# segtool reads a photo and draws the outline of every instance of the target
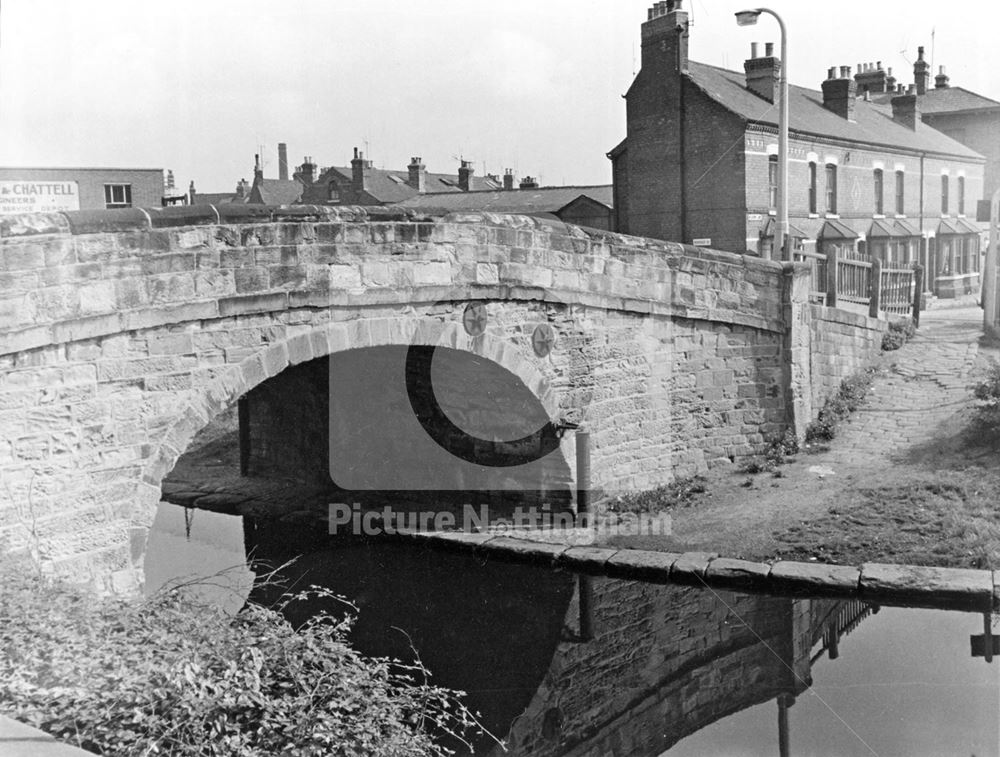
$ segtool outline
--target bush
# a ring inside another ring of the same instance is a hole
[[[844,379],[835,395],[828,399],[819,413],[816,421],[809,424],[806,430],[806,442],[813,442],[833,439],[836,433],[837,425],[864,404],[874,378],[875,370],[870,368]]]
[[[980,430],[995,434],[1000,433],[1000,362],[994,361],[987,370],[985,378],[974,387],[973,395],[979,403],[976,420]]]
[[[427,684],[427,671],[419,664],[407,666],[391,660],[364,658],[345,641],[353,619],[320,614],[294,630],[277,610],[251,605],[233,619],[212,608],[194,605],[176,590],[139,603],[97,598],[71,587],[50,582],[17,568],[5,571],[0,596],[0,644],[8,656],[0,673],[0,705],[10,715],[80,747],[106,755],[154,754],[249,757],[334,754],[398,755],[446,754],[430,733],[444,731],[460,736],[477,727],[473,716],[456,700],[457,693]]]
[[[891,321],[888,325],[888,329],[883,338],[881,348],[884,351],[894,351],[898,349],[915,336],[916,330],[911,319],[907,318],[899,320]]]

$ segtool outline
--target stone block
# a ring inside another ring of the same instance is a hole
[[[670,576],[672,582],[701,586],[705,585],[704,577],[711,561],[718,557],[717,553],[703,552],[685,552],[678,557],[673,564]]]
[[[608,577],[630,580],[635,580],[659,583],[669,583],[671,570],[674,564],[682,555],[676,553],[646,551],[642,550],[620,550],[607,559],[605,570]]]
[[[566,545],[531,541],[502,536],[498,536],[481,544],[478,550],[489,559],[507,560],[517,562],[527,562],[551,564],[563,552],[570,548]]]
[[[898,604],[935,607],[950,607],[987,612],[993,609],[993,576],[990,571],[872,563],[861,565],[860,594],[863,600],[877,603]]]
[[[712,587],[734,589],[759,589],[766,585],[771,568],[768,564],[727,558],[717,558],[710,562],[704,576],[705,583]]]
[[[812,596],[857,596],[859,589],[860,569],[856,567],[816,563],[803,563],[791,561],[781,561],[772,565],[769,577],[769,589],[784,594]]]
[[[574,546],[560,554],[556,563],[558,567],[562,567],[572,571],[601,575],[605,574],[608,560],[618,553],[618,549],[583,546]]]

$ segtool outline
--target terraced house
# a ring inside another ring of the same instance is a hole
[[[789,198],[790,244],[797,250],[878,259],[894,267],[924,265],[928,291],[943,298],[978,291],[982,230],[975,222],[977,201],[983,197],[985,157],[922,121],[915,87],[876,100],[869,85],[875,71],[862,70],[854,77],[849,66],[831,68],[818,90],[789,86]],[[681,0],[654,3],[642,28],[642,67],[626,95],[627,137],[608,154],[613,163],[615,223],[621,232],[771,257],[776,211],[780,60],[769,43],[761,56],[755,43],[741,73],[688,59],[689,23]]]

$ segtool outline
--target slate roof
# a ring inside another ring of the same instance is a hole
[[[257,194],[263,204],[272,205],[287,205],[294,204],[300,201],[304,186],[299,180],[266,179],[266,178],[255,182],[251,192],[251,199],[255,201]]]
[[[220,193],[204,193],[195,191],[194,205],[212,205],[236,203],[243,203],[245,198],[239,198],[234,192]]]
[[[400,170],[369,168],[365,170],[367,193],[380,202],[396,204],[418,194],[416,190],[408,184],[409,174],[408,169]],[[461,193],[459,186],[457,174],[428,173],[425,176],[426,193]],[[326,186],[334,178],[350,181],[352,177],[352,167],[331,167],[324,170],[315,183]],[[471,191],[478,191],[498,189],[502,187],[502,183],[489,178],[472,175]]]
[[[920,128],[913,130],[892,120],[890,106],[857,99],[855,107],[855,123],[848,120],[823,107],[823,96],[821,92],[794,85],[789,85],[789,129],[794,132],[866,144],[879,145],[983,160],[981,155],[933,128]],[[697,62],[690,61],[688,77],[711,98],[748,122],[778,127],[779,105],[770,103],[745,87],[745,74]]]
[[[930,89],[924,95],[918,96],[918,106],[922,114],[933,114],[974,110],[983,110],[1000,109],[1000,102],[991,99],[972,92],[961,87],[950,87]]]
[[[556,213],[580,197],[587,197],[611,209],[613,205],[612,184],[591,186],[573,186],[541,187],[533,189],[520,189],[505,191],[476,191],[456,193],[441,193],[416,195],[399,204],[404,207],[444,211],[479,211],[501,213]]]

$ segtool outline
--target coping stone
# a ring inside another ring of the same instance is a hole
[[[612,578],[647,581],[657,583],[669,583],[671,570],[674,564],[682,555],[678,553],[660,552],[627,549],[618,551],[607,560],[605,568],[607,575]]]
[[[571,570],[604,575],[608,561],[620,551],[620,550],[586,546],[572,546],[557,557],[557,566]]]
[[[427,531],[424,535],[431,544],[469,550],[474,549],[496,538],[496,535],[483,532],[451,531]]]
[[[701,586],[706,584],[704,579],[710,562],[718,557],[718,553],[710,552],[684,552],[673,564],[670,575],[671,582]]]
[[[152,224],[146,212],[138,208],[122,209],[62,211],[67,220],[72,234],[103,233],[142,230],[149,230]]]
[[[894,602],[941,605],[945,605],[989,611],[993,608],[994,588],[993,577],[990,572],[981,570],[930,567],[873,563],[864,563],[861,568],[860,588],[862,600],[871,601],[884,600]]]
[[[569,549],[569,545],[530,541],[504,536],[497,536],[481,544],[479,549],[489,556],[501,559],[505,557],[515,560],[545,563],[550,564],[563,552]]]
[[[1000,570],[995,570],[993,573],[993,606],[995,611],[1000,611]]]
[[[768,583],[770,589],[794,594],[819,595],[854,596],[859,592],[860,569],[852,566],[833,565],[821,563],[805,563],[790,561],[780,561],[771,566]]]
[[[753,588],[760,588],[766,585],[770,571],[770,566],[764,563],[753,562],[727,558],[718,558],[710,562],[704,576],[705,582],[710,586],[736,589]]]

